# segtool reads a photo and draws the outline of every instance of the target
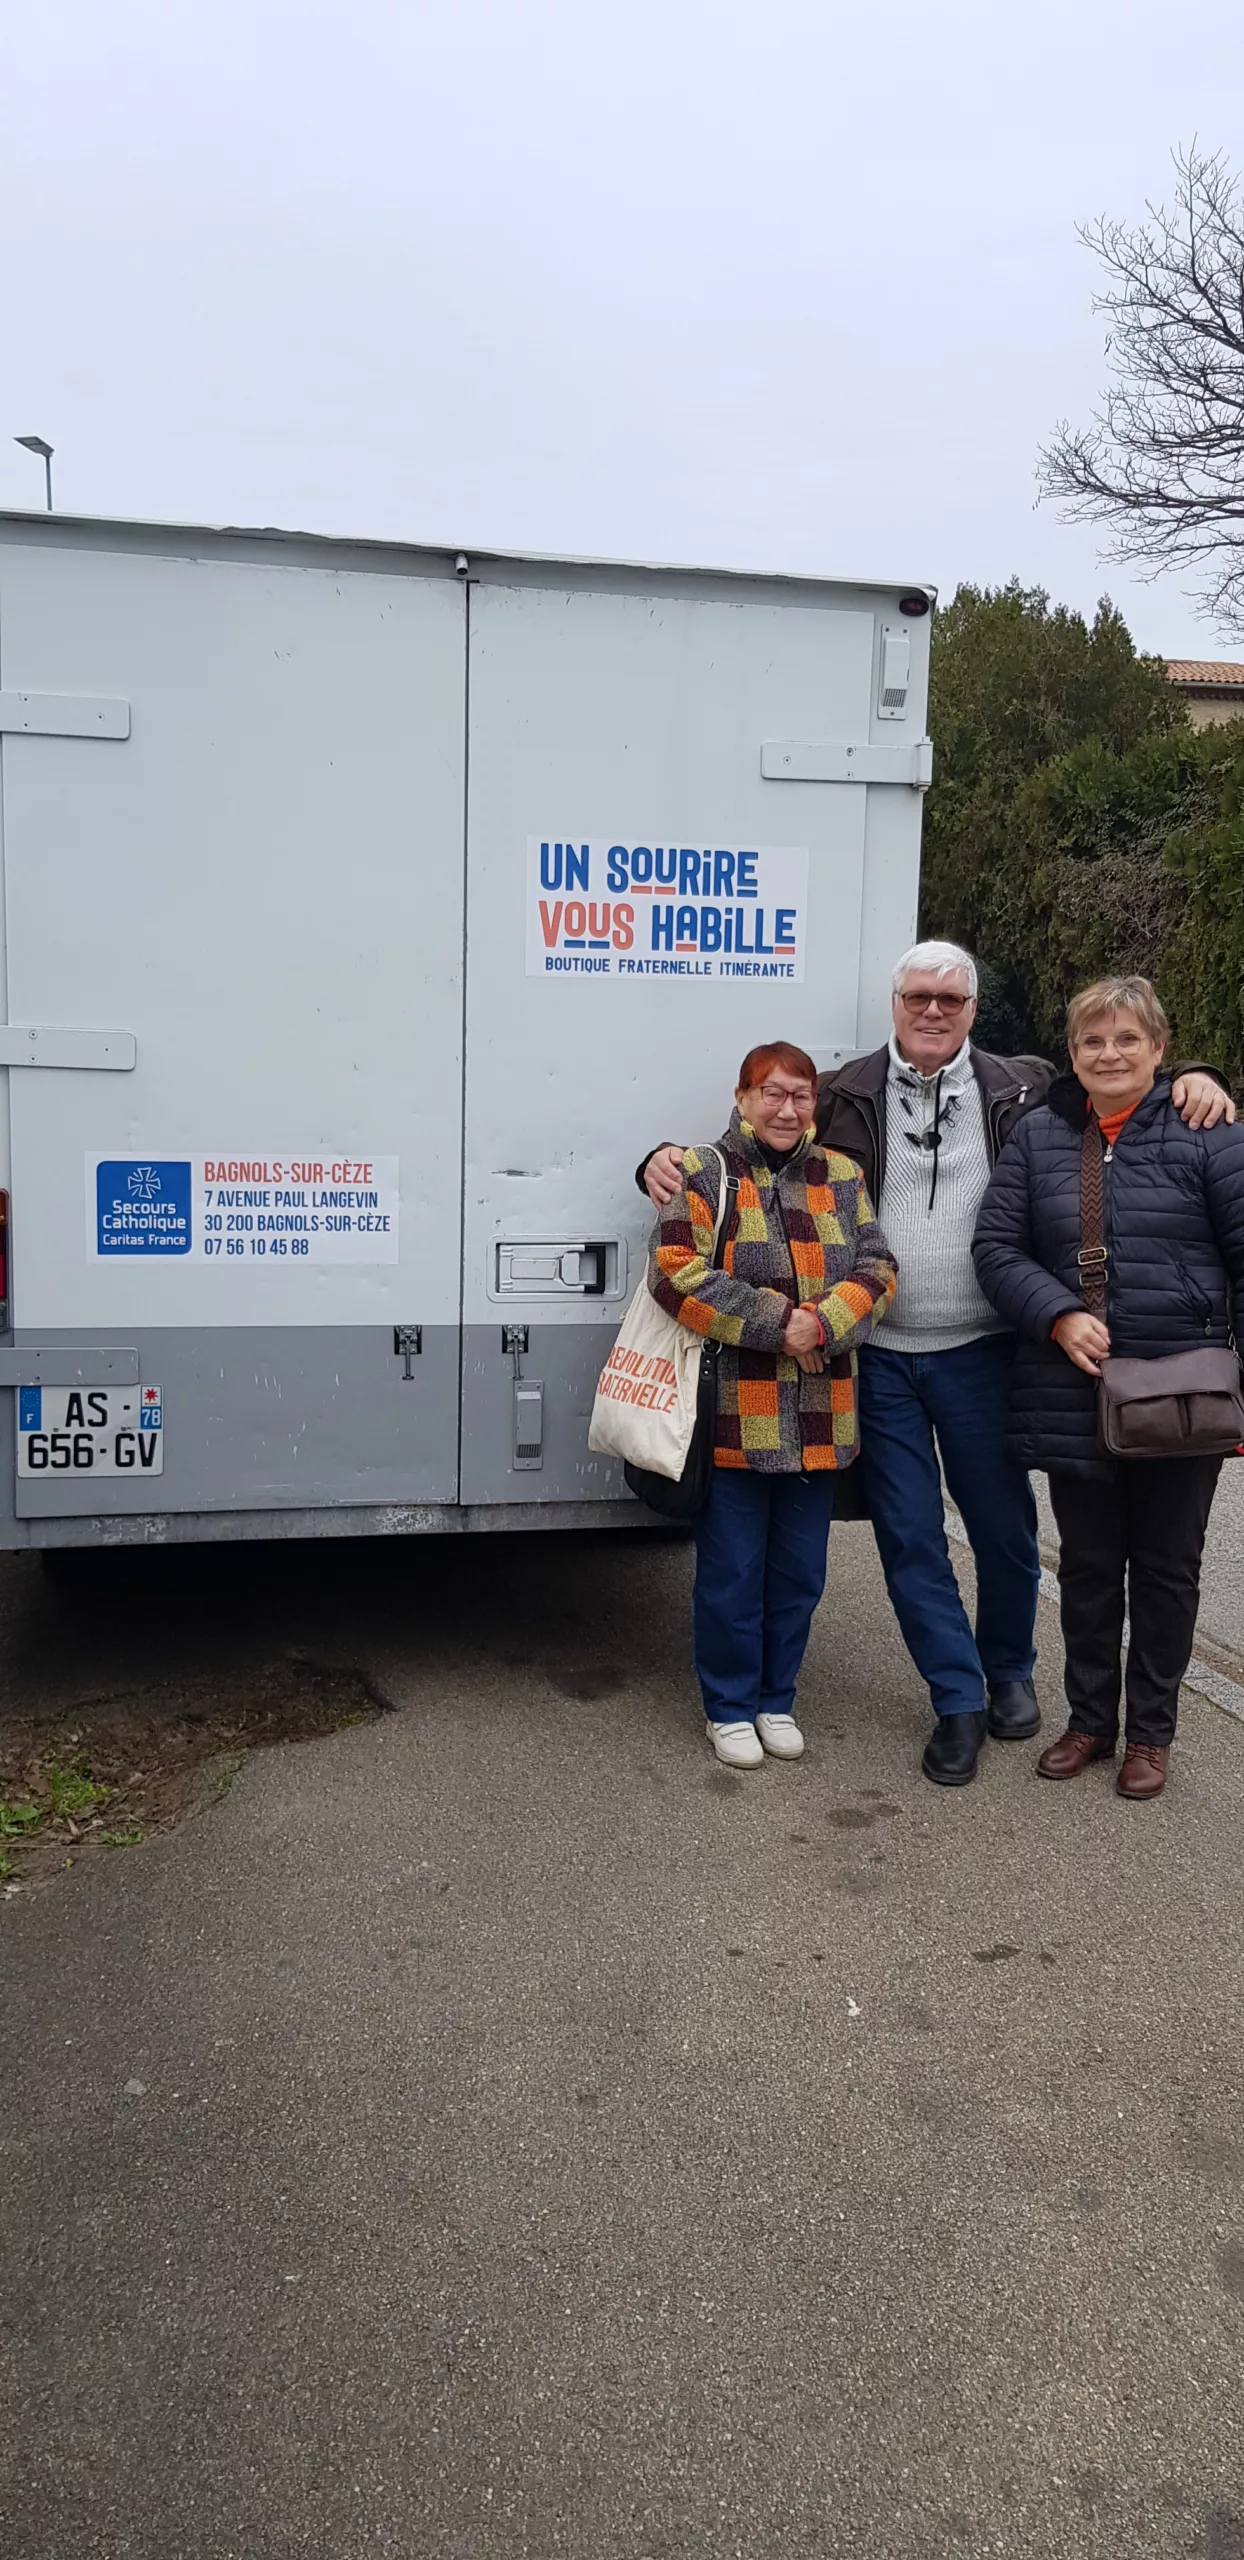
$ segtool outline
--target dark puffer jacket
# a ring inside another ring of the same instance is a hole
[[[1105,1166],[1105,1233],[1108,1250],[1108,1319],[1113,1354],[1145,1359],[1228,1340],[1232,1299],[1244,1310],[1244,1125],[1193,1132],[1170,1105],[1170,1077],[1161,1074],[1123,1128]],[[1106,1473],[1097,1440],[1096,1385],[1050,1338],[1053,1325],[1064,1313],[1085,1311],[1079,1282],[1081,1145],[1089,1099],[1076,1078],[1067,1075],[1051,1087],[1048,1104],[1023,1118],[999,1158],[981,1206],[972,1250],[984,1294],[1019,1335],[1012,1394],[1011,1446],[1024,1466],[1089,1475]]]

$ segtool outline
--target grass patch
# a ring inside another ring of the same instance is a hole
[[[103,1846],[114,1848],[125,1846],[138,1845],[144,1840],[145,1836],[141,1825],[134,1825],[125,1829],[110,1831],[104,1831],[100,1834]]]
[[[17,1803],[0,1800],[0,1839],[21,1838],[36,1829],[41,1818],[41,1808],[35,1803]]]
[[[67,1767],[51,1766],[47,1773],[49,1801],[54,1814],[62,1818],[72,1818],[95,1812],[107,1802],[111,1791],[107,1786],[96,1784],[85,1767],[80,1762]]]

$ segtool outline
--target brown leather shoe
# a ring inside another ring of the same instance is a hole
[[[1113,1758],[1116,1745],[1113,1739],[1090,1734],[1068,1727],[1059,1738],[1042,1752],[1037,1762],[1038,1773],[1049,1779],[1068,1779],[1079,1775],[1091,1762],[1104,1758]]]
[[[1132,1800],[1146,1800],[1160,1795],[1167,1782],[1169,1755],[1169,1747],[1149,1746],[1140,1743],[1128,1742],[1116,1783],[1117,1794]]]

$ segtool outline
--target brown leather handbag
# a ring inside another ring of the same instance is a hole
[[[1098,1396],[1099,1437],[1106,1454],[1119,1460],[1232,1454],[1244,1441],[1244,1391],[1235,1347],[1206,1345],[1159,1358],[1108,1358],[1101,1363]],[[1082,1293],[1089,1312],[1106,1322],[1108,1254],[1104,1230],[1104,1156],[1101,1129],[1095,1113],[1090,1113],[1082,1140],[1080,1195],[1082,1243],[1078,1258]]]

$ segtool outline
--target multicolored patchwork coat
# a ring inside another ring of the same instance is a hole
[[[683,1156],[684,1187],[660,1215],[649,1256],[649,1289],[659,1305],[687,1328],[719,1343],[715,1464],[778,1474],[845,1468],[859,1452],[856,1351],[893,1299],[897,1274],[854,1161],[817,1147],[812,1127],[774,1173],[752,1128],[735,1110],[719,1149],[738,1188],[728,1205],[715,1268],[712,1259],[719,1176],[714,1157],[690,1146]],[[826,1348],[824,1370],[809,1375],[780,1346],[792,1306],[809,1306],[821,1319]]]

